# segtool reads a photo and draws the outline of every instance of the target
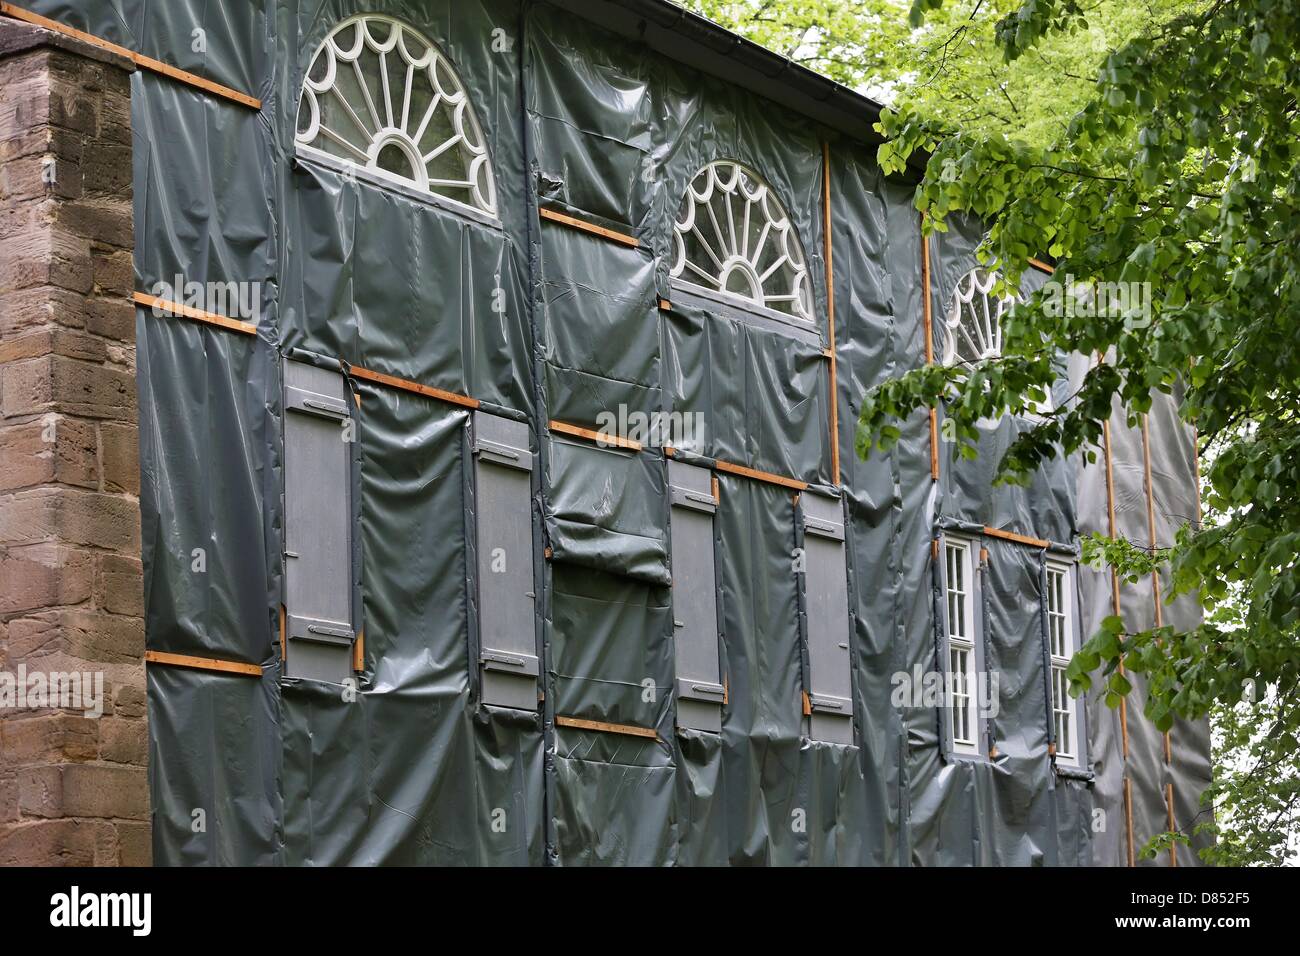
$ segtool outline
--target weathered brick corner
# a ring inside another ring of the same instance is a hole
[[[93,46],[15,21],[0,19],[0,677],[74,672],[103,674],[102,716],[86,716],[85,707],[0,705],[0,865],[134,865],[150,863],[146,714],[133,283],[132,154],[129,61]]]

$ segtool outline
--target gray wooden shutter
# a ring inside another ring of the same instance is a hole
[[[707,469],[671,461],[668,465],[672,510],[671,515],[674,641],[676,666],[677,722],[680,726],[715,732],[721,730],[721,709],[725,694],[720,678],[713,524],[717,506],[712,489],[712,473]]]
[[[351,480],[352,439],[355,435],[346,385],[340,373],[288,360],[284,365],[284,458],[286,653],[284,676],[340,683],[351,675],[354,636],[352,555],[353,531]]]
[[[803,520],[806,567],[805,582],[809,667],[809,736],[815,739],[838,743],[853,743],[851,672],[849,648],[850,635],[843,513],[840,500],[806,493],[799,497]]]
[[[475,411],[472,424],[475,479],[478,610],[482,701],[487,704],[531,711],[537,710],[539,665],[536,652],[532,534],[531,475],[534,459],[529,449],[529,427],[524,423]]]

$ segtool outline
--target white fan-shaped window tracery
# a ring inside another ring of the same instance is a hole
[[[796,231],[778,197],[758,175],[733,161],[717,161],[701,169],[691,181],[674,225],[674,255],[670,273],[673,278],[707,290],[743,300],[809,322],[813,320],[812,295],[803,251]]]
[[[996,298],[991,293],[999,277],[998,273],[975,268],[957,281],[949,307],[944,319],[941,352],[942,362],[947,365],[972,365],[984,360],[1000,356],[1002,351],[1002,317],[1016,301],[1015,297]]]
[[[495,183],[483,135],[463,85],[439,49],[409,25],[382,15],[357,15],[339,23],[315,52],[304,82],[297,118],[296,142],[300,150],[314,150],[449,199],[495,217],[496,211]]]

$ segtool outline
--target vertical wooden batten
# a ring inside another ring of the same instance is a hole
[[[931,288],[931,268],[929,243],[924,231],[925,217],[922,213],[921,220],[921,263],[923,294],[923,312],[925,359],[927,365],[934,363]],[[930,454],[931,478],[937,482],[939,474],[937,409],[932,406],[929,410]]]
[[[823,238],[825,273],[827,292],[827,311],[829,346],[828,354],[830,389],[830,436],[832,475],[833,483],[838,486],[841,482],[838,418],[837,359],[834,289],[831,196],[831,175],[829,142],[822,141],[823,161]]]

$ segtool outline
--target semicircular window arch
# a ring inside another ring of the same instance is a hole
[[[941,328],[940,354],[943,365],[973,365],[1002,355],[1002,318],[1021,297],[1015,296],[995,297],[992,292],[1001,276],[998,272],[976,267],[957,280]]]
[[[1002,320],[1014,305],[1025,301],[1025,296],[1018,294],[997,297],[992,292],[1001,277],[1000,273],[977,267],[957,279],[949,305],[939,329],[939,357],[943,365],[971,368],[981,362],[1001,357],[1003,353]],[[1052,412],[1054,405],[1050,388],[1043,401],[1031,401],[1025,413],[1030,420],[1038,420]]]
[[[323,154],[376,175],[444,198],[495,218],[497,214],[495,182],[484,136],[464,86],[441,49],[408,24],[388,16],[361,13],[338,24],[315,51],[303,83],[294,138],[299,152]]]
[[[814,320],[812,292],[805,256],[795,227],[776,193],[757,173],[735,161],[721,160],[708,164],[694,176],[681,203],[674,224],[671,278],[744,304],[772,310],[811,324]]]

